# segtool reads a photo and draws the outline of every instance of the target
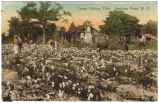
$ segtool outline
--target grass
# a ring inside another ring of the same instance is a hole
[[[151,41],[147,42],[147,44],[145,48],[148,49],[154,50],[157,51],[157,41]]]
[[[142,45],[140,49],[140,45],[136,43],[137,44],[128,44],[129,50],[134,50],[147,49],[153,50],[157,51],[157,41],[146,41],[145,45]]]
[[[127,72],[125,72],[125,68],[126,69],[129,67],[127,65],[119,66],[116,67],[116,69],[117,71],[115,71],[113,70],[114,66],[113,65],[109,65],[105,68],[101,69],[101,71],[104,71],[108,73],[109,75],[110,76],[106,78],[115,77],[115,74],[118,72],[118,76],[123,76],[131,78],[136,81],[136,84],[140,84],[144,86],[146,88],[149,86],[156,86],[157,85],[157,81],[148,76],[143,70],[143,72],[133,71],[131,70]],[[149,72],[153,72],[151,71],[147,70]],[[118,82],[120,82],[119,80]]]

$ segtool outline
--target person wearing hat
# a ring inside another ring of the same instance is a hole
[[[21,50],[22,46],[22,41],[20,37],[16,35],[15,34],[13,42],[14,46],[14,54],[18,54]]]

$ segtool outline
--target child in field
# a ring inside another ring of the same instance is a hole
[[[128,45],[127,47],[126,42],[124,42],[123,45],[123,49],[124,51],[128,51]]]
[[[50,46],[51,51],[53,51],[54,41],[53,39],[49,39],[48,42],[49,48]]]
[[[30,48],[32,50],[34,50],[36,46],[35,45],[33,40],[31,40],[33,39],[29,40]]]

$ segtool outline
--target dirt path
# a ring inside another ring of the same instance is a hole
[[[9,80],[10,81],[18,79],[18,73],[15,71],[14,71],[7,69],[3,69],[2,72],[2,82],[5,81]]]

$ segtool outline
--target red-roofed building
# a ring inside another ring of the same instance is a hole
[[[71,42],[76,41],[81,41],[89,44],[96,43],[106,43],[106,42],[108,38],[109,37],[105,34],[101,33],[91,26],[82,25],[77,27],[76,28],[70,31],[65,34],[65,39],[66,37],[67,41]]]
[[[139,38],[142,43],[142,41],[151,40],[157,40],[157,37],[153,35],[149,34],[140,34],[140,37]]]

